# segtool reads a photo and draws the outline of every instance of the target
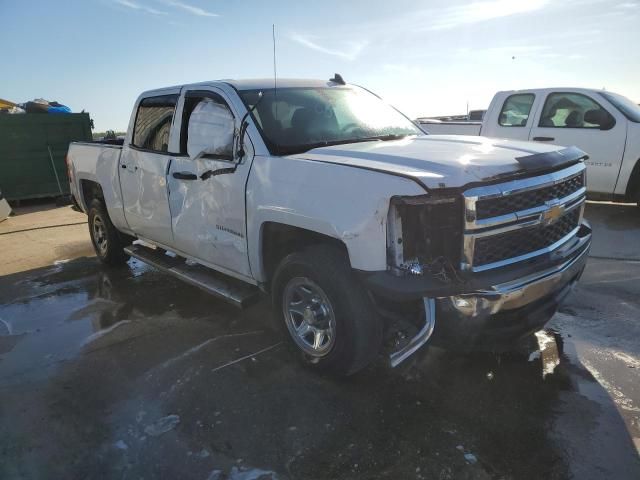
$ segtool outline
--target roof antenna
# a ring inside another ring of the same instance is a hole
[[[343,78],[339,73],[335,73],[333,78],[332,78],[328,81],[342,85],[346,85],[346,83]]]
[[[272,24],[272,31],[273,53],[273,64],[274,86],[274,107],[275,105],[274,114],[274,120],[278,123],[278,115],[277,92],[277,74],[276,51],[276,45],[275,28],[275,24]],[[277,143],[276,141],[276,151],[277,149]]]

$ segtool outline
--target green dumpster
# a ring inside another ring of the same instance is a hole
[[[43,197],[54,197],[70,193],[65,163],[65,159],[70,141],[92,141],[89,113],[65,114],[52,114],[28,113],[26,114],[0,114],[0,189],[8,200],[19,200]]]

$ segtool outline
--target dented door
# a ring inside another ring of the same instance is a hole
[[[239,115],[232,110],[222,92],[215,89],[184,92],[180,102],[180,111],[186,110],[181,116],[180,134],[181,138],[180,145],[181,155],[172,159],[168,172],[169,198],[173,235],[176,249],[224,272],[243,277],[250,277],[247,249],[245,207],[245,185],[253,157],[253,151],[250,147],[242,160],[235,157],[230,159],[214,158],[215,155],[197,158],[189,154],[187,144],[190,110],[202,99],[209,97],[223,102],[233,116],[233,127],[235,131],[240,120]]]

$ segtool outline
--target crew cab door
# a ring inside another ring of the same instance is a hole
[[[120,159],[120,182],[123,200],[125,218],[131,230],[142,237],[170,247],[173,243],[166,177],[170,158],[169,148],[176,105],[179,97],[179,90],[140,99]]]
[[[585,163],[587,167],[587,191],[612,194],[620,168],[626,140],[626,119],[603,99],[584,93],[558,91],[549,93],[544,101],[544,105],[530,134],[530,140],[566,146],[576,146],[588,154],[589,158]]]
[[[169,200],[173,235],[176,249],[218,270],[240,277],[251,277],[247,250],[245,204],[245,186],[253,158],[253,148],[245,135],[245,156],[237,158],[235,145],[241,115],[223,91],[214,87],[205,89],[183,91],[180,101],[180,156],[173,159],[169,168],[168,177],[170,195]]]

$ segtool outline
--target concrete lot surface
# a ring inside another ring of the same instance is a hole
[[[593,256],[578,287],[549,325],[519,355],[461,355],[427,347],[395,370],[382,360],[356,377],[338,380],[305,371],[274,329],[266,300],[242,312],[132,259],[125,268],[107,269],[93,257],[86,225],[53,226],[87,221],[84,216],[65,208],[23,210],[0,225],[0,476],[4,479],[290,479],[639,479],[640,471],[640,209],[606,204],[590,204],[586,212],[595,230]]]

